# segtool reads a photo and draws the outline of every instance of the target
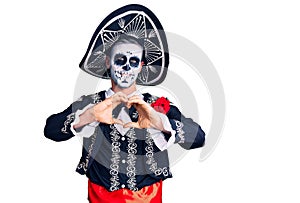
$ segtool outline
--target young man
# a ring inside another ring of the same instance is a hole
[[[158,20],[152,12],[140,5],[128,5],[117,10],[108,16],[99,26],[93,36],[86,54],[80,65],[83,70],[95,76],[102,78],[110,78],[112,86],[109,90],[81,97],[61,113],[50,116],[47,120],[44,132],[47,138],[57,141],[67,140],[76,135],[83,136],[83,145],[82,156],[76,171],[88,177],[88,198],[90,202],[145,202],[158,203],[162,202],[162,180],[172,177],[169,167],[168,153],[166,149],[173,144],[177,143],[187,150],[203,146],[205,138],[205,134],[199,125],[182,115],[179,110],[164,97],[158,98],[147,93],[142,94],[137,89],[137,83],[141,85],[155,85],[161,83],[165,77],[168,64],[168,50],[165,35]]]

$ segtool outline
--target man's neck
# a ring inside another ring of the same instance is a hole
[[[137,90],[136,88],[136,84],[132,84],[130,87],[126,88],[122,88],[117,85],[112,81],[112,88],[113,92],[117,93],[118,92],[122,92],[127,95],[129,95],[136,91]]]

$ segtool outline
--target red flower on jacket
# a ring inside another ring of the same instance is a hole
[[[163,97],[158,98],[155,102],[154,101],[151,105],[155,110],[161,113],[166,114],[167,114],[170,109],[170,102],[167,98]]]

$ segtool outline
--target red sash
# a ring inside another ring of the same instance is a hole
[[[140,190],[135,192],[125,188],[121,189],[111,192],[108,191],[103,187],[93,183],[89,180],[88,183],[88,194],[89,202],[92,203],[162,203],[162,181],[156,183],[152,185],[148,186],[145,187]]]

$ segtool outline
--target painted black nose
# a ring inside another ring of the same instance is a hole
[[[127,63],[126,65],[122,67],[123,70],[128,71],[131,69],[129,65]]]

